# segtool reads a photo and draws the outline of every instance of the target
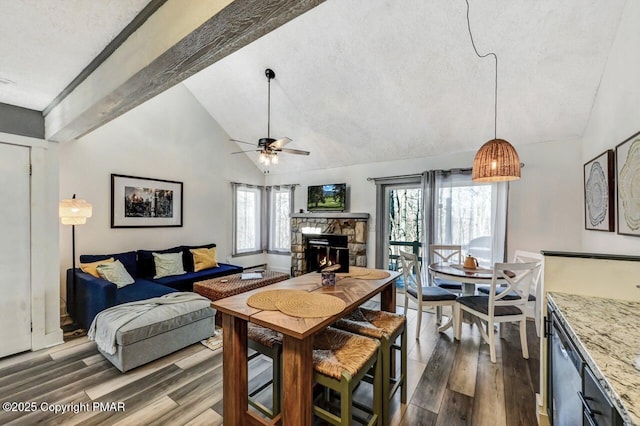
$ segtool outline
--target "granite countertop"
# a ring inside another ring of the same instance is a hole
[[[624,301],[554,292],[549,292],[549,301],[558,309],[561,320],[573,340],[577,343],[578,349],[614,405],[618,410],[626,424],[640,425],[640,302]]]

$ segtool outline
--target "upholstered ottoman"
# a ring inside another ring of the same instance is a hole
[[[207,300],[194,300],[178,303],[158,306],[125,324],[116,333],[116,352],[112,356],[99,348],[100,352],[121,371],[124,372],[167,355],[173,352],[210,337],[214,334],[214,319],[215,311]]]
[[[194,283],[193,291],[213,301],[225,298],[262,287],[282,281],[290,278],[289,274],[272,271],[264,271],[260,273],[262,277],[253,279],[243,279],[241,273],[210,279]],[[216,324],[221,326],[221,317],[220,313],[216,313]]]

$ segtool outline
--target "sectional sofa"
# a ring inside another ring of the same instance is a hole
[[[90,263],[112,258],[121,262],[128,273],[134,279],[134,283],[120,288],[113,283],[85,272],[78,268],[67,270],[67,309],[72,318],[83,328],[88,329],[97,313],[110,307],[124,303],[158,297],[176,291],[192,291],[194,282],[241,272],[243,267],[219,262],[217,267],[194,271],[194,263],[190,249],[215,247],[215,243],[196,246],[179,246],[162,250],[140,250],[121,253],[98,255],[80,255],[80,264]],[[165,254],[182,252],[184,274],[154,278],[155,270],[153,253]],[[76,279],[74,284],[73,273]]]

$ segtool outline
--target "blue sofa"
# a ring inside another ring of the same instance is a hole
[[[67,309],[72,318],[84,329],[88,329],[94,318],[100,311],[119,304],[161,296],[176,291],[192,291],[194,282],[241,272],[243,268],[235,265],[220,263],[218,267],[194,272],[193,259],[189,248],[215,247],[215,244],[196,246],[180,246],[164,250],[142,250],[104,255],[80,255],[80,263],[88,263],[106,259],[111,257],[120,261],[135,280],[134,283],[121,288],[106,280],[95,277],[78,269],[67,271]],[[186,274],[171,276],[154,279],[155,269],[152,253],[174,253],[183,252],[183,264]],[[76,276],[75,287],[73,280],[74,271]]]

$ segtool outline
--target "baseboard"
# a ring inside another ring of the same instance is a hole
[[[290,268],[267,267],[269,266],[265,264],[266,265],[262,268],[265,269],[267,269],[272,271],[277,272],[288,274],[292,273],[291,272]]]
[[[243,271],[250,271],[256,269],[267,269],[267,264],[265,263],[261,264],[259,264],[251,266],[243,267]]]
[[[31,350],[34,351],[47,348],[58,345],[64,343],[63,334],[63,330],[59,329],[55,331],[36,338],[32,337],[32,346]]]
[[[540,393],[536,393],[536,414],[539,426],[550,426],[550,422],[549,418],[547,414],[545,405],[542,400]]]

